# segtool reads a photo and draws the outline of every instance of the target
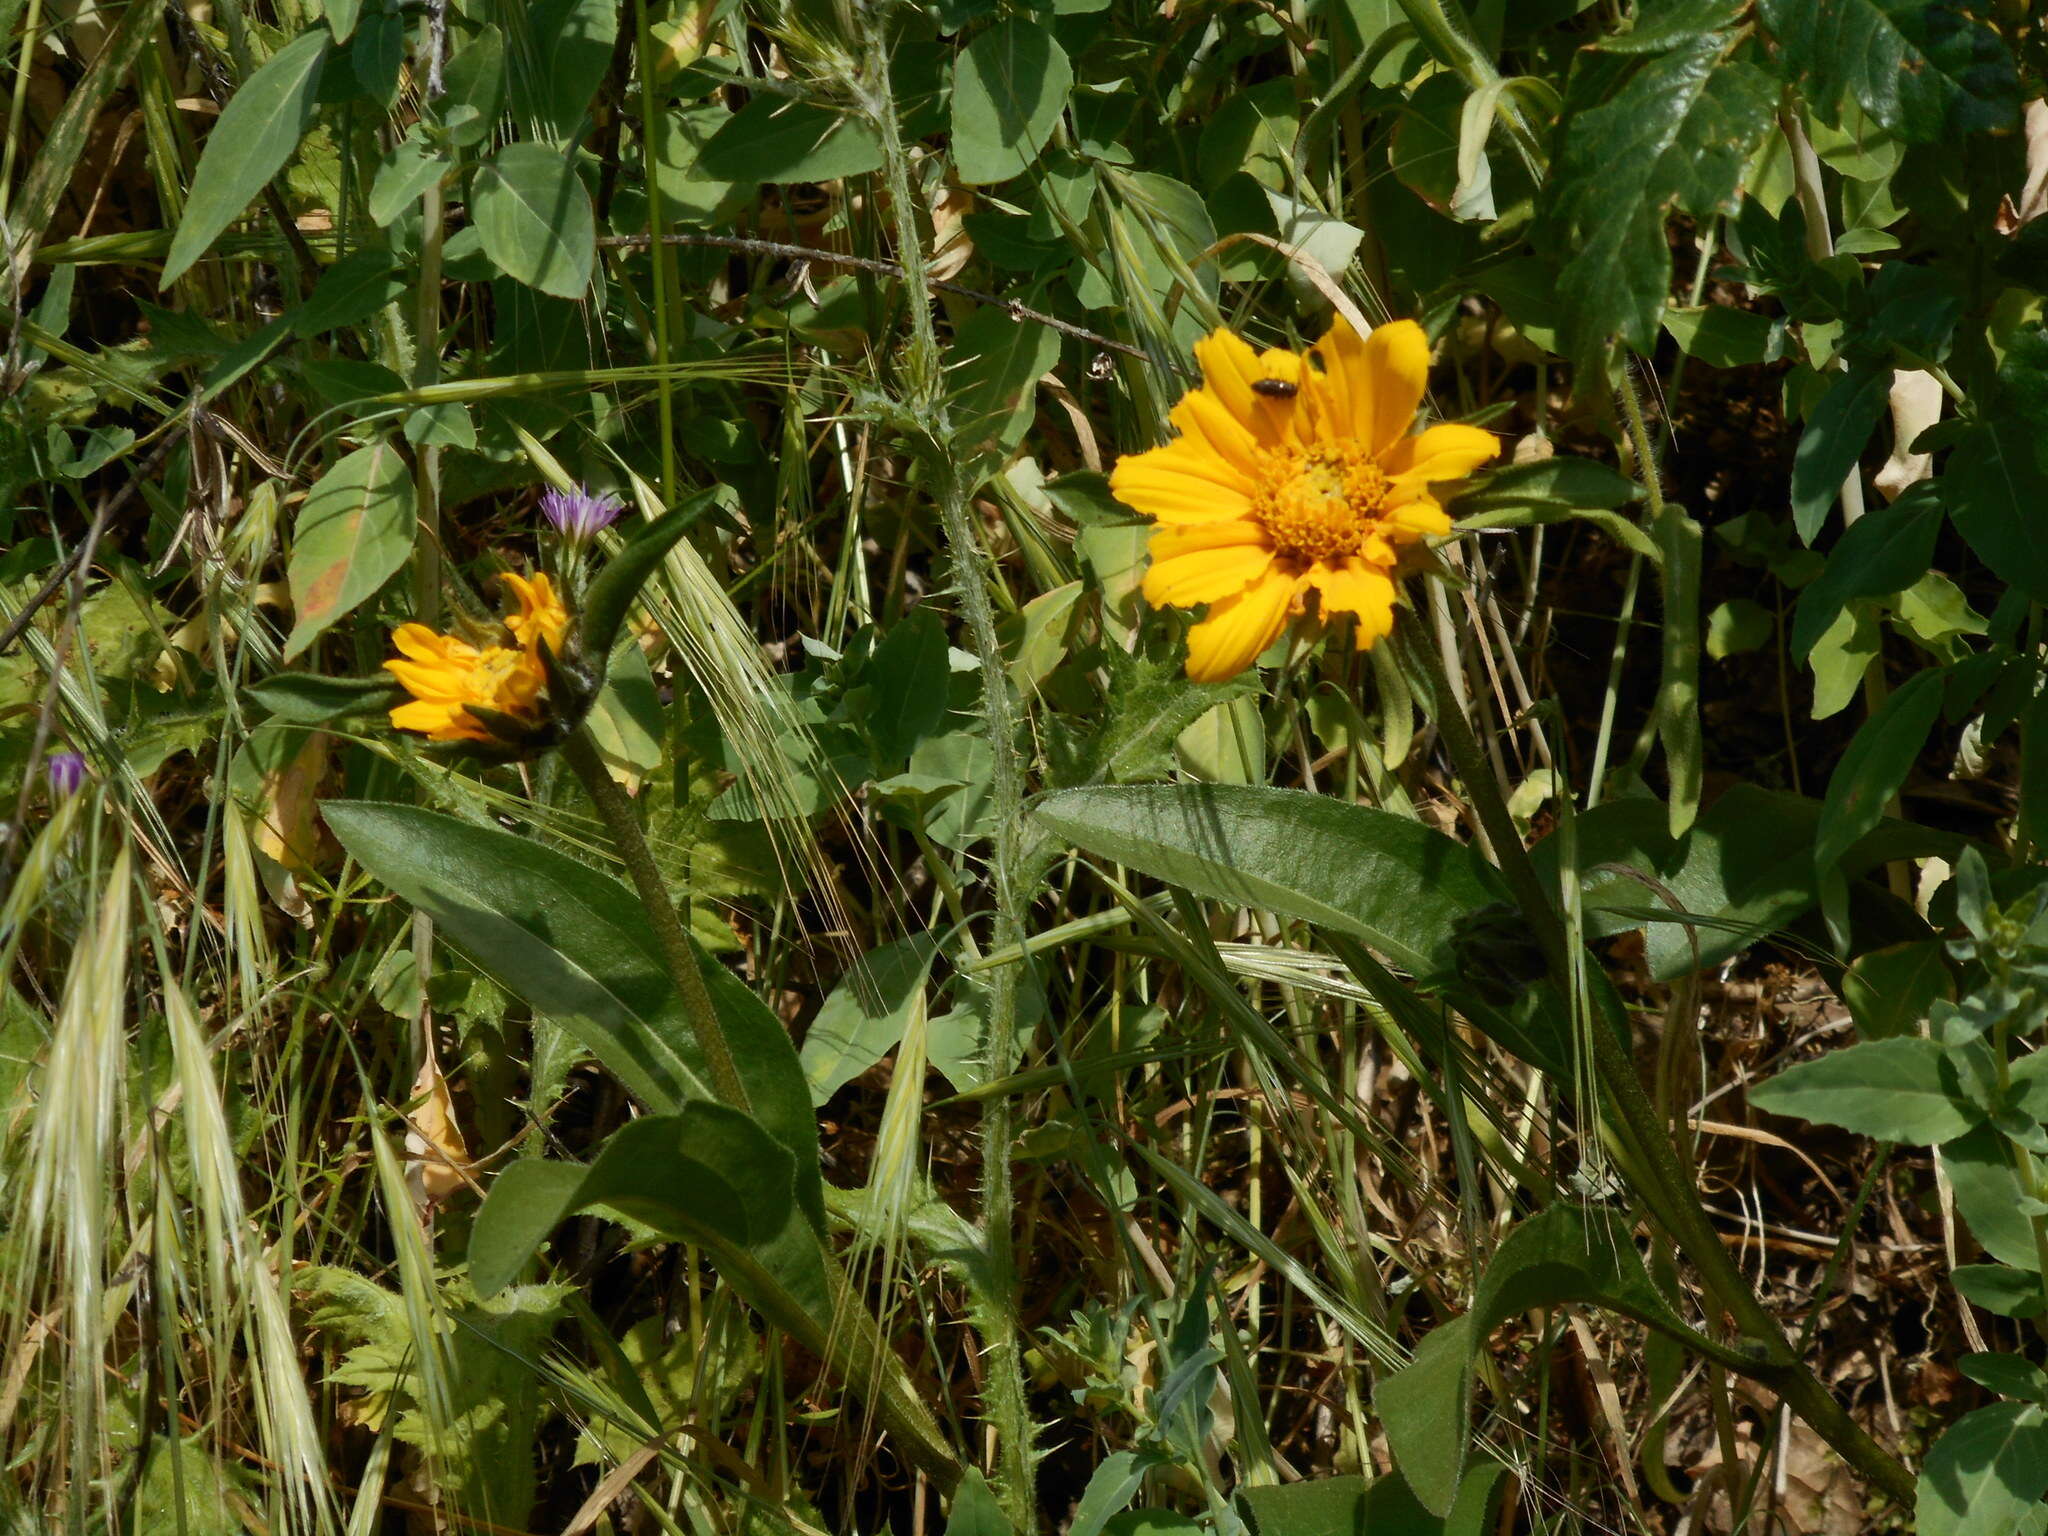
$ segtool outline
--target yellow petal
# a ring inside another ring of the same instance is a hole
[[[440,634],[417,622],[409,622],[399,627],[393,634],[394,645],[404,655],[421,662],[440,662],[459,661],[465,665],[474,660],[477,654],[474,648],[451,636]]]
[[[500,577],[517,609],[506,614],[506,626],[520,645],[533,650],[543,638],[552,650],[559,650],[568,622],[567,611],[554,589],[551,579],[544,572],[528,579],[507,571]]]
[[[462,697],[469,668],[441,663],[428,663],[388,660],[383,665],[415,698],[458,700]]]
[[[1148,553],[1155,564],[1195,552],[1232,546],[1261,545],[1268,543],[1268,533],[1259,523],[1247,520],[1229,520],[1190,525],[1163,527],[1153,532],[1148,542]]]
[[[1171,423],[1198,446],[1205,448],[1248,480],[1256,476],[1255,455],[1258,445],[1253,429],[1234,414],[1219,396],[1206,388],[1197,388],[1187,393],[1168,415]]]
[[[1426,390],[1430,345],[1418,324],[1406,319],[1382,325],[1362,340],[1341,315],[1317,347],[1340,420],[1364,447],[1376,455],[1385,453],[1407,433]]]
[[[1396,593],[1395,584],[1383,569],[1354,558],[1337,568],[1318,565],[1311,570],[1308,580],[1320,590],[1322,606],[1326,612],[1347,612],[1357,615],[1356,641],[1361,650],[1388,634],[1392,628]]]
[[[1167,560],[1155,560],[1144,578],[1143,595],[1152,606],[1190,606],[1201,603],[1213,603],[1231,597],[1263,578],[1275,559],[1271,551],[1255,544],[1238,544],[1190,552]]]
[[[1424,496],[1384,512],[1379,527],[1381,534],[1394,541],[1411,543],[1423,537],[1438,537],[1451,533],[1452,523],[1448,515],[1434,499]]]
[[[1245,517],[1251,509],[1250,481],[1212,454],[1198,450],[1182,441],[1120,459],[1110,476],[1111,493],[1133,509],[1164,524],[1190,524]]]
[[[1421,493],[1431,484],[1462,478],[1498,454],[1500,444],[1493,434],[1480,428],[1462,424],[1438,424],[1415,436],[1402,439],[1386,454],[1383,466],[1389,477],[1391,494],[1398,501]]]
[[[1194,354],[1209,389],[1232,415],[1248,425],[1256,420],[1259,397],[1251,386],[1262,374],[1258,356],[1247,342],[1226,328],[1219,328],[1194,345]]]
[[[1270,568],[1263,579],[1236,596],[1215,603],[1206,619],[1192,628],[1188,638],[1187,676],[1198,683],[1226,680],[1247,668],[1281,634],[1300,583],[1298,578]]]

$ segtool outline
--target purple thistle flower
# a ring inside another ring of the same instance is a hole
[[[68,797],[79,789],[86,775],[86,760],[78,753],[70,751],[53,752],[45,761],[44,770],[51,789],[58,796]]]
[[[572,491],[550,490],[541,497],[540,510],[558,532],[571,541],[580,543],[617,520],[625,510],[622,500],[612,492],[592,493],[580,487]]]

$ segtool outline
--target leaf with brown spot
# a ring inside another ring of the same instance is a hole
[[[288,571],[296,619],[284,651],[287,661],[297,656],[338,619],[375,593],[405,562],[411,551],[416,520],[414,491],[408,465],[393,445],[381,440],[345,456],[313,485],[299,513]]]

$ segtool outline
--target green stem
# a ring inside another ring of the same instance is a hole
[[[796,1336],[866,1401],[898,1449],[942,1490],[949,1493],[962,1476],[962,1466],[892,1352],[877,1319],[854,1290],[842,1264],[820,1232],[818,1249],[833,1299],[833,1316],[823,1320],[799,1311],[779,1310],[772,1320]],[[750,1102],[697,957],[663,881],[630,799],[611,777],[586,729],[578,728],[562,746],[563,757],[591,797],[631,878],[703,1055],[713,1091],[728,1106],[750,1112]]]
[[[1625,1045],[1626,1019],[1601,1018],[1588,1030],[1604,1109],[1618,1117],[1614,1128],[1631,1154],[1625,1164],[1638,1191],[1699,1272],[1702,1281],[1761,1355],[1744,1373],[1770,1387],[1867,1480],[1910,1507],[1916,1495],[1912,1474],[1856,1424],[1801,1360],[1723,1246],[1638,1077]],[[1441,740],[1494,847],[1502,876],[1544,952],[1553,982],[1569,997],[1571,969],[1564,928],[1507,810],[1464,715],[1449,705],[1452,695],[1435,650],[1407,624],[1397,624],[1394,635],[1404,662],[1423,676],[1432,695]]]
[[[990,561],[980,541],[954,446],[945,398],[942,359],[927,294],[927,269],[909,171],[892,97],[883,20],[875,17],[865,27],[867,104],[884,151],[884,171],[912,323],[905,402],[913,419],[928,425],[920,456],[952,558],[964,616],[982,674],[982,703],[993,760],[991,796],[995,831],[991,873],[995,910],[992,948],[1000,953],[1022,944],[1017,875],[1024,792],[1013,701],[989,595]],[[992,1288],[984,1346],[985,1409],[997,1436],[1002,1504],[1013,1525],[1026,1533],[1036,1529],[1033,1440],[1016,1319],[1011,1151],[1014,1137],[1010,1096],[998,1093],[984,1101],[982,1120],[982,1217]],[[1019,967],[1003,966],[990,973],[988,1027],[982,1043],[983,1069],[992,1081],[1014,1073]]]
[[[698,960],[643,833],[634,806],[604,764],[586,728],[579,728],[563,743],[563,757],[590,795],[628,872],[680,996],[692,1030],[702,1050],[713,1091],[728,1106],[751,1113],[751,1103]]]

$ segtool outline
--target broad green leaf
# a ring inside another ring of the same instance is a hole
[[[349,68],[363,94],[387,110],[395,106],[400,88],[400,71],[404,61],[406,44],[406,23],[395,6],[380,6],[363,19],[349,50]]]
[[[1840,992],[1864,1040],[1914,1034],[1936,999],[1953,996],[1954,987],[1940,940],[1929,939],[1890,946],[1859,955],[1843,973]]]
[[[943,1536],[1013,1536],[1013,1529],[980,1471],[970,1466],[955,1490],[949,1510]]]
[[[588,193],[567,156],[540,144],[519,143],[506,146],[476,171],[472,209],[486,254],[508,275],[526,285],[563,299],[579,299],[588,288],[595,261],[595,219]]]
[[[312,294],[291,316],[293,332],[302,337],[312,337],[362,321],[410,290],[407,279],[396,272],[393,258],[387,251],[363,250],[341,260],[323,273]]]
[[[832,1291],[816,1231],[795,1193],[803,1164],[750,1116],[720,1104],[698,1102],[679,1114],[641,1117],[612,1132],[588,1168],[534,1159],[517,1163],[498,1176],[474,1222],[469,1248],[470,1278],[479,1295],[488,1297],[512,1281],[552,1228],[572,1215],[595,1207],[617,1212],[670,1238],[706,1248],[726,1281],[763,1314],[821,1354],[834,1320]]]
[[[879,170],[883,162],[881,144],[867,125],[827,108],[761,92],[713,134],[696,160],[699,173],[721,181],[747,184],[831,181]]]
[[[301,33],[272,56],[233,94],[209,133],[159,280],[166,289],[192,266],[286,164],[311,120],[331,37],[324,26]]]
[[[1794,1066],[1750,1090],[1750,1104],[1763,1112],[1841,1127],[1876,1139],[1920,1145],[1937,1145],[1959,1138],[1982,1121],[1982,1113],[1967,1101],[1948,1050],[1919,1036],[1856,1043]]]
[[[799,1055],[814,1105],[822,1105],[845,1084],[866,1071],[900,1043],[914,1010],[924,1007],[924,990],[937,947],[929,935],[920,934],[879,947],[853,966],[826,999],[812,1023]]]
[[[297,517],[287,571],[296,619],[283,651],[287,661],[296,657],[332,624],[378,590],[406,562],[412,550],[416,524],[415,495],[410,467],[394,446],[382,440],[342,457],[311,487]]]
[[[1902,786],[1940,715],[1945,669],[1931,668],[1919,672],[1887,699],[1863,725],[1831,775],[1815,844],[1815,870],[1824,875],[1856,841],[1878,825],[1885,807]]]
[[[921,740],[938,732],[948,712],[950,677],[949,645],[944,625],[935,610],[922,604],[892,627],[876,648],[867,669],[870,706],[863,717],[881,763],[890,767],[906,761]]]
[[[1808,418],[1795,455],[1791,484],[1791,500],[1796,528],[1802,541],[1810,545],[1819,532],[1846,479],[1855,468],[1887,404],[1892,372],[1887,360],[1868,357],[1852,365],[1847,372],[1836,375]]]
[[[956,60],[952,96],[952,147],[956,173],[969,186],[1002,181],[1021,174],[1036,159],[1063,110],[1073,83],[1072,69],[1051,28],[1019,16],[1000,21],[975,36]]]
[[[2019,1185],[2005,1140],[1991,1125],[1983,1125],[1937,1148],[1940,1165],[1954,1193],[1956,1209],[1979,1244],[2000,1263],[2035,1275],[2037,1288],[2040,1261],[2031,1225],[2023,1204],[2030,1194]]]
[[[2039,536],[2040,509],[2048,505],[2048,478],[2037,459],[2035,435],[2025,423],[2008,419],[1979,423],[1952,449],[1938,483],[1958,532],[1999,578],[2022,590],[2036,601],[2048,601],[2048,541]]]
[[[1039,798],[1032,813],[1042,825],[1084,849],[1213,899],[1301,918],[1365,941],[1402,968],[1419,975],[1433,973],[1447,963],[1453,926],[1467,913],[1505,898],[1496,876],[1468,847],[1407,818],[1298,791],[1227,785],[1147,785],[1063,790]]]
[[[1449,510],[1459,518],[1537,502],[1555,502],[1579,509],[1619,509],[1643,497],[1642,485],[1600,461],[1573,455],[1558,455],[1545,459],[1510,465],[1487,474],[1450,503]]]
[[[370,189],[368,207],[372,221],[381,228],[390,226],[451,169],[451,162],[446,154],[429,146],[416,126],[380,158]]]
[[[1804,82],[1816,106],[1833,118],[1845,97],[1853,100],[1881,125],[1909,142],[1934,144],[1963,135],[2010,127],[2017,117],[2021,93],[2012,55],[2000,36],[1950,0],[1761,0],[1760,14],[1779,47],[1784,64]]]
[[[2017,1355],[1994,1352],[1975,1352],[1958,1356],[1955,1366],[1965,1377],[2005,1397],[2038,1402],[2048,1396],[2048,1374],[2040,1366]]]
[[[1928,1453],[1918,1483],[1916,1510],[1918,1536],[2005,1536],[2018,1531],[2048,1490],[2048,1413],[2036,1405],[2006,1401],[1972,1412],[1948,1428]]]
[[[1380,1381],[1373,1398],[1399,1465],[1419,1501],[1438,1516],[1449,1514],[1458,1498],[1468,1439],[1467,1411],[1471,1358],[1498,1324],[1527,1310],[1572,1301],[1597,1303],[1665,1333],[1692,1341],[1697,1338],[1651,1281],[1636,1250],[1626,1213],[1560,1201],[1520,1224],[1499,1247],[1477,1285],[1471,1310],[1425,1337],[1409,1365]]]
[[[956,440],[963,450],[982,458],[1002,459],[1018,446],[1029,429],[1035,411],[1037,382],[1059,359],[1058,336],[1044,326],[1015,320],[996,307],[981,307],[959,326],[946,356],[948,386],[951,391]]]
[[[1067,1536],[1099,1536],[1110,1518],[1124,1509],[1157,1459],[1154,1455],[1141,1456],[1131,1451],[1116,1451],[1104,1458],[1095,1469],[1075,1506]]]
[[[563,145],[573,140],[610,65],[618,35],[622,7],[614,0],[534,0],[527,13],[527,30],[537,67],[514,71],[514,111],[529,112],[549,128],[552,138]]]
[[[1769,316],[1732,307],[1711,305],[1698,308],[1667,307],[1662,318],[1663,327],[1676,340],[1683,352],[1715,368],[1736,368],[1771,360],[1772,344],[1778,328]]]
[[[1933,481],[1923,481],[1911,488],[1894,503],[1870,508],[1860,520],[1846,529],[1828,553],[1823,573],[1800,592],[1789,645],[1794,659],[1802,662],[1852,599],[1890,595],[1908,589],[1929,569],[1944,512]]]
[[[327,801],[320,809],[337,839],[370,873],[422,911],[489,976],[577,1038],[649,1109],[661,1115],[713,1100],[696,1041],[637,898],[613,878],[527,838],[413,806]],[[749,1095],[751,1113],[796,1159],[799,1201],[822,1224],[822,1196],[811,1102],[794,1049],[780,1022],[739,979],[699,950],[696,955]]]
[[[482,142],[490,134],[502,109],[506,71],[503,33],[494,25],[484,25],[473,39],[456,51],[444,69],[444,93],[436,104],[450,143],[461,147]]]
[[[1446,1522],[1423,1507],[1399,1471],[1369,1480],[1354,1475],[1313,1478],[1287,1484],[1241,1488],[1236,1498],[1252,1536],[1412,1536],[1444,1536]],[[1474,1468],[1471,1477],[1490,1469]]]
[[[1544,237],[1563,260],[1558,285],[1564,346],[1573,359],[1593,359],[1613,332],[1646,355],[1654,345],[1672,280],[1665,218],[1676,207],[1703,219],[1726,208],[1736,194],[1744,164],[1773,121],[1779,91],[1764,71],[1738,59],[1725,59],[1726,34],[1703,32],[1660,54],[1604,57],[1585,49],[1572,71],[1542,226]]]
[[[1716,661],[1757,651],[1770,643],[1777,627],[1776,615],[1772,610],[1751,599],[1737,598],[1717,605],[1708,616],[1705,640],[1705,653]]]
[[[1951,1277],[1958,1291],[1970,1302],[2000,1315],[2025,1319],[2039,1314],[2045,1305],[2040,1275],[2004,1264],[1967,1264],[1958,1266],[1952,1272]]]

